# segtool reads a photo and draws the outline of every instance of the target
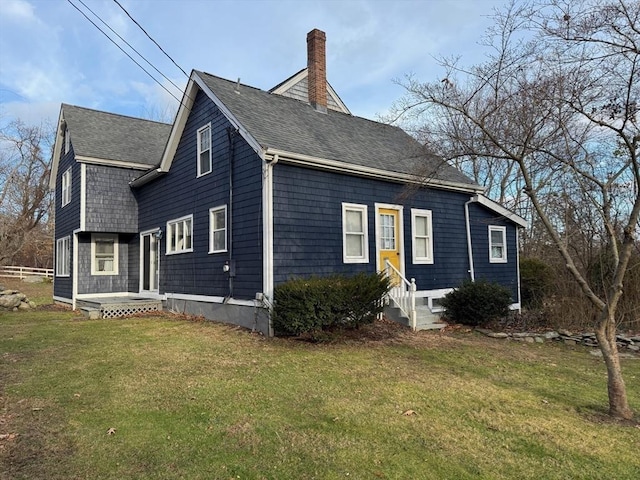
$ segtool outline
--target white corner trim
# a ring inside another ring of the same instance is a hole
[[[55,141],[52,159],[51,165],[52,164],[49,181],[49,190],[54,192],[56,187],[57,173],[64,141],[63,128],[64,122],[63,107],[61,106],[57,125]]]
[[[273,301],[274,281],[273,242],[273,166],[279,160],[276,158],[271,162],[263,162],[262,194],[263,212],[263,273],[263,292],[271,302]]]

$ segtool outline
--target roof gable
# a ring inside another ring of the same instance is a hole
[[[308,103],[308,68],[304,68],[276,86],[269,90],[269,93],[280,95]],[[352,114],[329,83],[327,81],[327,108],[336,111],[348,114]]]
[[[125,166],[130,168],[147,169],[159,163],[171,129],[171,125],[154,121],[125,116],[66,104],[62,104],[59,119],[55,145],[50,186],[54,189],[58,163],[60,158],[65,131],[69,134],[76,160],[91,163]]]

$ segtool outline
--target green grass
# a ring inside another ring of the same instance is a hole
[[[49,310],[0,314],[0,434],[13,434],[0,440],[0,479],[340,479],[640,479],[640,428],[606,421],[606,377],[604,365],[582,348],[505,342],[472,334],[402,333],[382,341],[356,341],[316,345],[292,340],[268,339],[219,324],[158,317],[89,321],[72,312]],[[640,360],[622,360],[632,408],[640,411]]]

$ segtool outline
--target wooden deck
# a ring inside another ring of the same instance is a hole
[[[90,318],[117,318],[157,311],[162,311],[162,304],[161,300],[148,298],[132,295],[133,296],[109,297],[95,297],[79,299],[76,301],[76,305],[84,314]]]

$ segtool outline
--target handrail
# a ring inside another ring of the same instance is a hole
[[[402,280],[396,285],[392,285],[388,295],[390,296],[398,307],[408,318],[410,322],[412,330],[416,330],[417,323],[416,304],[415,299],[416,295],[415,293],[417,289],[414,277],[410,281],[405,278],[400,271],[391,264],[388,259],[385,259],[385,273],[387,277],[393,281],[394,277]]]
[[[0,266],[0,277],[11,278],[18,278],[23,279],[29,276],[41,276],[49,278],[53,278],[53,269],[45,268],[28,267],[18,266]]]

